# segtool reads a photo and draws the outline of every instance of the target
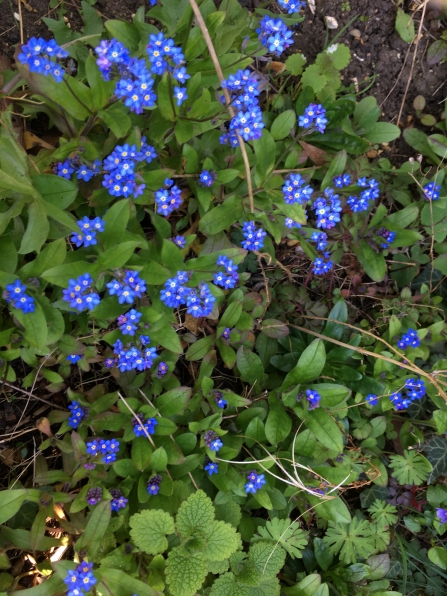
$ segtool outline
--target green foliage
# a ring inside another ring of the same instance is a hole
[[[129,521],[131,537],[137,547],[148,554],[154,555],[159,553],[163,553],[168,547],[167,535],[173,534],[175,530],[173,517],[166,512],[159,510],[146,510],[141,513],[133,515]]]
[[[401,485],[408,484],[412,484],[419,485],[426,481],[429,473],[432,471],[432,466],[428,460],[422,455],[414,451],[409,451],[405,450],[404,455],[405,456],[395,455],[390,456],[390,462],[389,466],[394,469],[392,476],[396,478]]]
[[[377,529],[366,520],[360,520],[354,517],[350,524],[336,524],[333,522],[329,522],[329,526],[323,541],[328,546],[330,554],[338,555],[343,562],[347,564],[356,562],[358,558],[366,558],[375,551],[375,530]]]
[[[267,521],[265,527],[259,526],[257,530],[261,537],[271,541],[282,546],[292,558],[302,558],[301,552],[305,547],[308,541],[306,533],[300,528],[297,522],[289,523],[288,519],[273,518],[275,519]],[[253,536],[252,541],[262,540]]]
[[[397,509],[395,506],[387,504],[386,502],[378,499],[376,499],[372,505],[368,509],[369,512],[374,521],[381,527],[388,526],[392,526],[398,521],[398,517],[396,514]]]

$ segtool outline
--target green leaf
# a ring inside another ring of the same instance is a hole
[[[206,533],[213,522],[215,517],[214,510],[211,499],[201,490],[199,490],[190,496],[180,507],[176,519],[177,530],[182,537],[186,538],[196,532]]]
[[[320,407],[308,412],[308,416],[306,422],[307,426],[322,444],[330,449],[339,453],[343,451],[343,436],[338,426],[325,409]]]
[[[384,256],[380,253],[375,252],[365,240],[360,240],[360,246],[354,247],[353,245],[353,250],[360,262],[360,263],[367,274],[372,280],[378,282],[384,279],[386,272],[386,262]]]
[[[275,140],[280,140],[285,138],[290,135],[291,130],[295,127],[296,121],[296,114],[294,110],[287,110],[280,114],[274,121],[270,130],[272,138]]]
[[[281,338],[286,337],[289,333],[289,329],[287,325],[276,319],[263,319],[261,326],[261,331],[269,337],[274,338]]]
[[[216,518],[217,520],[226,522],[236,528],[238,527],[242,517],[241,507],[233,500],[231,500],[221,505],[214,505]]]
[[[249,596],[249,588],[243,585],[236,581],[234,574],[230,572],[220,576],[213,582],[210,594],[210,596]]]
[[[28,221],[26,230],[23,236],[19,250],[19,254],[27,254],[34,251],[39,252],[43,244],[46,240],[50,229],[43,201],[36,198],[28,207]]]
[[[426,156],[432,160],[435,164],[439,164],[440,160],[430,145],[427,135],[423,132],[417,129],[408,127],[403,132],[403,136],[405,140],[412,148]]]
[[[100,546],[108,527],[111,516],[110,501],[101,501],[93,510],[83,533],[76,543],[76,549],[78,552],[83,549],[86,549],[89,556],[93,556]]]
[[[240,536],[237,534],[236,529],[229,524],[222,521],[213,521],[204,535],[206,542],[206,546],[204,550],[204,555],[208,561],[220,561],[227,558],[242,546]]]
[[[438,547],[433,547],[429,549],[427,554],[429,559],[436,565],[442,569],[447,571],[447,552],[445,548],[437,546]]]
[[[145,436],[141,436],[135,438],[132,443],[132,461],[137,470],[143,472],[150,462],[153,449]]]
[[[24,337],[33,347],[42,349],[46,343],[48,334],[47,323],[45,316],[40,304],[36,303],[35,306],[35,311],[31,313],[25,313],[21,310],[14,309],[14,315],[19,322],[24,328]]]
[[[384,143],[388,143],[400,136],[400,130],[398,126],[390,123],[382,122],[378,122],[364,134],[365,138],[372,143],[380,144]]]
[[[151,261],[145,265],[140,273],[140,277],[145,280],[148,285],[160,285],[165,283],[171,276],[171,272],[166,268],[154,261]]]
[[[334,177],[343,173],[345,169],[347,158],[347,151],[343,150],[338,152],[331,162],[323,180],[321,186],[322,190],[326,188],[332,184],[332,180]]]
[[[380,109],[377,104],[377,101],[373,96],[363,98],[356,106],[353,115],[353,121],[356,131],[369,130],[377,121],[380,116]]]
[[[40,277],[42,274],[48,267],[60,265],[64,262],[66,255],[66,240],[62,238],[49,243],[39,254],[36,258],[25,265],[22,268],[19,273],[23,278],[28,277]],[[8,268],[0,264],[0,270],[4,271],[8,271]],[[9,236],[4,236],[2,240],[7,240]],[[10,255],[14,253],[9,251]]]
[[[13,490],[9,489],[9,490],[0,491],[0,524],[2,524],[8,520],[16,514],[19,510],[22,504],[27,497],[28,491],[23,489],[17,489]]]
[[[306,62],[306,58],[301,53],[295,53],[288,57],[285,63],[286,68],[292,75],[297,76],[301,75],[303,71],[304,66]]]
[[[131,51],[137,50],[140,40],[140,34],[135,26],[127,22],[116,20],[105,20],[105,26],[109,33]]]
[[[78,190],[77,186],[69,180],[56,175],[48,174],[42,174],[33,176],[32,181],[34,186],[45,201],[61,209],[65,209],[72,204],[76,198]]]
[[[243,205],[239,196],[234,196],[226,200],[220,205],[209,211],[201,218],[199,225],[199,230],[206,234],[216,234],[231,226],[234,222],[242,217],[243,211]]]
[[[271,134],[264,127],[261,139],[254,140],[252,143],[257,160],[256,165],[256,182],[260,187],[261,184],[271,172],[275,164],[276,148],[275,142]],[[233,221],[240,218],[238,217],[234,216]],[[237,199],[241,202],[239,198]]]
[[[105,573],[102,574],[102,580],[100,585],[103,584],[106,586],[106,591],[101,590],[101,593],[108,596],[113,594],[115,596],[127,596],[136,593],[140,596],[159,596],[159,592],[150,587],[146,582],[140,581],[120,570],[107,568]],[[99,586],[96,591],[99,593]]]
[[[100,109],[107,104],[113,92],[114,82],[105,82],[96,63],[95,58],[90,53],[85,63],[86,75],[92,94],[93,104],[95,109]],[[95,10],[95,14],[97,14]]]
[[[97,263],[101,269],[118,268],[126,264],[127,262],[133,254],[135,249],[140,243],[136,241],[127,241],[119,244],[108,249],[99,255]]]
[[[161,79],[158,85],[157,91],[158,103],[158,107],[163,118],[169,121],[173,121],[176,119],[176,115],[174,105],[172,80],[170,79],[170,75],[164,74]]]
[[[415,31],[414,22],[412,16],[406,14],[401,8],[397,8],[397,13],[395,25],[396,30],[403,41],[407,43],[411,43],[415,36]]]
[[[262,526],[258,527],[257,531],[263,538],[268,540],[275,544],[279,544],[285,549],[292,559],[297,558],[302,558],[302,551],[306,546],[308,542],[307,534],[301,529],[298,522],[292,522],[288,519],[280,519],[276,517],[267,521],[264,527]]]
[[[431,464],[423,455],[416,452],[404,450],[404,456],[398,455],[391,455],[389,466],[394,469],[392,476],[398,480],[401,485],[410,484],[420,485],[426,481],[429,474],[433,469]]]
[[[258,389],[262,385],[264,374],[264,369],[260,358],[253,352],[241,345],[237,352],[237,365],[241,374],[241,379],[251,385],[256,385]]]
[[[123,111],[119,107],[113,106],[105,110],[99,110],[98,114],[101,119],[105,122],[112,132],[118,139],[124,137],[128,132],[130,128],[131,124],[131,120],[129,116]]]
[[[97,274],[97,265],[83,261],[77,261],[69,264],[60,265],[47,270],[42,273],[42,277],[47,281],[61,287],[66,288],[70,279],[75,278],[85,273],[90,273],[94,278]]]
[[[272,544],[271,542],[264,541],[260,541],[251,546],[249,552],[249,561],[253,563],[257,571],[262,577],[264,579],[274,578],[281,570],[284,564],[286,556],[286,552],[281,546]]]
[[[168,555],[166,567],[166,575],[167,583],[171,591],[174,596],[194,596],[203,583],[208,572],[207,564],[202,554],[197,552],[190,553],[181,546],[173,548]]]
[[[130,201],[127,199],[116,202],[107,212],[103,218],[105,223],[104,230],[100,235],[101,242],[105,249],[109,249],[119,243],[126,229],[130,214]]]
[[[207,336],[193,343],[188,349],[185,355],[188,361],[196,361],[200,360],[208,353],[209,353],[212,347],[215,342],[215,338],[212,334],[211,336]]]
[[[282,386],[282,390],[288,389],[291,385],[305,383],[317,378],[321,373],[324,367],[326,356],[324,344],[321,339],[315,339],[304,351],[301,355],[296,365],[287,375]]]
[[[328,79],[325,75],[321,73],[319,65],[314,64],[307,67],[304,72],[301,79],[301,83],[303,87],[311,87],[316,94],[323,89],[327,85]]]
[[[162,553],[168,549],[168,541],[166,536],[175,533],[174,519],[166,512],[162,510],[145,510],[140,513],[134,515],[129,519],[130,531],[130,535],[133,541],[139,549],[148,554],[154,555]]]
[[[155,404],[161,415],[168,418],[176,414],[181,414],[185,409],[190,399],[192,391],[190,387],[178,387],[165,393],[156,399]]]
[[[447,54],[447,42],[443,39],[439,39],[430,45],[427,51],[427,62],[429,65],[433,65],[443,60]]]
[[[276,393],[272,392],[269,396],[269,412],[265,426],[265,432],[267,439],[272,445],[276,445],[287,437],[291,431],[292,425],[291,419],[285,410]]]
[[[337,70],[341,70],[345,68],[349,64],[351,57],[351,53],[349,47],[341,43],[337,45],[336,50],[331,53],[327,52],[334,66]]]
[[[162,472],[166,470],[168,459],[167,453],[163,447],[158,447],[153,453],[151,457],[150,463],[151,469],[155,472]]]
[[[329,522],[329,527],[326,531],[323,541],[329,548],[329,552],[334,555],[338,555],[343,563],[348,564],[357,562],[358,558],[366,558],[375,551],[374,538],[374,530],[369,521],[353,518],[350,524],[336,524],[333,522]]]
[[[438,134],[433,134],[428,137],[429,144],[435,153],[443,159],[447,158],[447,139],[444,135]]]
[[[346,328],[344,325],[340,325],[335,321],[339,321],[342,323],[346,323],[348,319],[348,313],[347,306],[344,300],[339,300],[332,309],[327,318],[330,319],[326,324],[323,333],[325,336],[340,340],[342,339],[343,333]]]

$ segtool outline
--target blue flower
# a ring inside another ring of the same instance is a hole
[[[326,248],[327,244],[327,234],[323,232],[313,232],[311,238],[309,239],[313,242],[317,243],[317,250],[321,250],[322,251]]]
[[[181,191],[176,185],[173,185],[172,181],[166,179],[165,185],[171,188],[167,189],[161,189],[155,192],[155,200],[157,207],[157,212],[161,214],[166,217],[176,209],[182,204]]]
[[[208,473],[209,476],[212,476],[213,474],[217,474],[219,470],[218,469],[218,464],[214,462],[210,461],[204,468]]]
[[[217,177],[217,176],[215,172],[211,172],[207,170],[203,170],[200,174],[199,179],[199,185],[206,187],[211,187]]]
[[[147,486],[147,491],[149,495],[157,495],[160,489],[160,486],[156,484],[150,484],[150,482]]]
[[[420,345],[420,340],[417,334],[417,331],[413,329],[409,329],[408,332],[403,334],[401,338],[397,343],[398,347],[401,349],[405,349],[409,347],[415,348]]]
[[[251,250],[261,250],[264,246],[264,237],[268,234],[261,228],[256,228],[256,225],[254,221],[244,222],[242,231],[244,236],[244,240],[241,244],[244,249]]]
[[[285,226],[291,229],[296,228],[300,228],[302,227],[300,223],[298,222],[297,222],[291,218],[285,218],[284,225],[285,223]]]
[[[67,420],[68,424],[73,428],[76,429],[82,421],[88,418],[89,414],[89,409],[83,406],[74,400],[68,407],[71,413],[71,414]]]
[[[321,399],[321,396],[317,391],[308,389],[306,391],[306,398],[309,403],[309,407],[308,405],[309,410],[312,410],[318,407],[319,407],[319,403]]]
[[[186,80],[190,78],[190,75],[186,73],[186,68],[182,66],[182,67],[174,69],[173,73],[172,74],[173,78],[174,78],[181,83],[185,82]]]
[[[442,508],[436,508],[436,515],[441,524],[446,524],[447,522],[447,510]]]
[[[423,189],[423,193],[426,200],[438,200],[440,195],[441,187],[440,185],[436,185],[435,181],[430,183],[426,185]]]
[[[117,292],[119,304],[127,303],[131,305],[134,301],[135,297],[135,293],[130,287],[126,285],[119,290]]]
[[[65,162],[61,162],[57,164],[57,172],[56,172],[58,176],[68,179],[70,179],[71,175],[74,171],[74,169],[71,164],[71,162],[68,158]]]
[[[351,176],[348,174],[343,174],[333,178],[333,182],[336,188],[342,188],[351,184]]]
[[[179,235],[171,239],[172,242],[182,249],[185,248],[186,244],[186,240],[184,236]]]
[[[81,180],[87,182],[98,173],[96,172],[85,165],[83,165],[76,170],[76,177]]]
[[[314,262],[313,265],[313,273],[316,275],[323,275],[331,271],[333,267],[333,262],[329,260],[324,260],[323,258],[317,257]]]
[[[229,341],[231,332],[230,328],[225,328],[221,335],[221,338],[226,341]]]
[[[378,397],[374,394],[368,394],[366,398],[367,403],[372,407],[377,405],[379,401]]]
[[[80,233],[74,233],[70,239],[77,247],[84,246],[86,247],[97,244],[96,232],[90,231],[92,232]]]
[[[260,42],[264,45],[267,46],[269,51],[278,54],[280,54],[293,43],[292,38],[292,33],[281,19],[274,19],[267,16],[264,16],[260,22],[259,27],[256,31],[258,33]]]
[[[314,127],[318,132],[323,133],[329,120],[326,117],[326,111],[321,104],[317,104],[311,103],[305,110],[304,115],[299,116],[299,126],[306,129],[309,128]]]
[[[28,43],[22,46],[17,58],[20,63],[28,66],[31,72],[35,72],[45,76],[52,75],[57,82],[61,82],[65,73],[64,69],[56,62],[52,61],[52,58],[60,59],[68,57],[68,52],[62,48],[53,40],[47,42],[41,38],[31,38]]]
[[[221,440],[219,439],[215,439],[214,442],[213,440],[209,446],[210,450],[215,451],[215,452],[219,451],[222,446],[223,448],[223,444]]]
[[[183,88],[176,86],[174,88],[174,97],[176,100],[178,106],[181,106],[183,102],[187,100],[188,99],[187,90],[186,88]]]
[[[287,204],[301,204],[309,199],[314,191],[309,185],[306,185],[305,179],[298,173],[296,174],[291,174],[286,179],[282,188],[284,199]]]
[[[75,355],[68,355],[66,359],[68,361],[72,364],[74,364],[80,360],[81,358],[81,356],[79,355],[73,354]]]

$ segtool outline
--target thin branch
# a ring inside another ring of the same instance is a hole
[[[219,61],[206,25],[196,1],[197,0],[190,0],[190,4],[203,35],[209,52],[221,85],[224,80],[224,76]],[[249,160],[244,141],[238,133],[237,136],[243,159],[246,173],[248,192],[250,204],[250,212],[254,214],[254,199]],[[231,105],[231,97],[226,87],[222,86],[222,90],[227,104],[228,104],[228,110],[232,119],[235,115],[235,111]]]
[[[34,399],[35,399],[60,410],[65,411],[66,409],[48,401],[18,387],[12,384],[2,380],[0,380],[0,383],[12,389],[20,392]]]

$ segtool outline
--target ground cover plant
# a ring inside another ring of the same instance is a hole
[[[130,596],[173,595],[293,596],[443,594],[447,576],[444,534],[447,527],[447,431],[444,280],[447,201],[444,184],[445,136],[408,128],[403,135],[418,154],[398,167],[385,157],[370,161],[365,153],[387,146],[400,136],[399,126],[383,121],[375,98],[344,84],[343,75],[352,53],[335,35],[310,65],[302,53],[284,54],[308,9],[300,2],[271,3],[250,13],[236,1],[164,0],[139,9],[131,22],[101,18],[92,2],[81,2],[84,29],[75,32],[61,19],[45,18],[51,37],[29,39],[15,49],[16,68],[5,73],[0,127],[0,285],[3,289],[0,366],[2,400],[23,419],[29,407],[43,406],[31,427],[34,442],[27,444],[16,430],[5,432],[5,441],[30,459],[27,466],[13,466],[0,496],[0,594]],[[45,127],[49,140],[37,137],[25,148],[16,117]]]

